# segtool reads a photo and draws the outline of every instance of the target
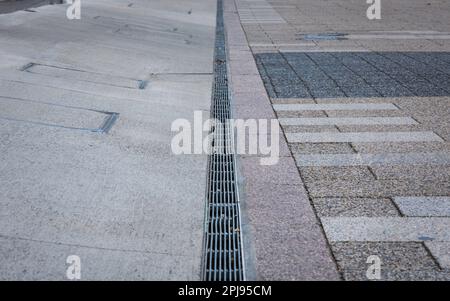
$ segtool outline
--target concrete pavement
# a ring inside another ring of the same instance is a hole
[[[196,280],[200,279],[206,171],[206,155],[190,156],[174,156],[170,149],[172,121],[178,118],[193,119],[193,110],[209,111],[210,104],[216,8],[215,1],[113,1],[91,0],[82,3],[81,20],[67,20],[66,5],[41,6],[32,13],[22,11],[0,15],[0,280],[66,280],[67,257],[74,254],[81,258],[81,280]],[[119,114],[107,133],[98,132],[112,114]]]
[[[33,8],[35,8],[44,5],[61,2],[62,1],[56,0],[18,0],[20,1],[14,0],[0,0],[0,14],[9,13],[11,13],[20,10],[27,10],[25,11],[33,12]]]
[[[217,42],[221,54],[227,52],[226,60],[216,60],[223,73],[226,62],[228,75],[215,76],[223,89],[231,88],[233,117],[243,119],[279,119],[281,126],[280,157],[277,165],[260,166],[260,156],[242,154],[237,157],[240,217],[216,214],[216,225],[237,217],[242,220],[242,228],[218,229],[225,238],[229,230],[242,234],[245,274],[248,280],[366,280],[374,256],[380,260],[381,280],[450,280],[449,198],[450,194],[450,21],[450,6],[443,0],[408,0],[382,1],[381,21],[366,18],[367,3],[357,0],[223,0],[226,47]],[[66,280],[67,257],[74,254],[81,259],[81,280],[199,280],[201,276],[202,244],[205,219],[207,155],[175,156],[171,150],[171,123],[178,118],[193,120],[193,111],[201,110],[206,120],[210,108],[217,1],[201,0],[157,0],[153,1],[93,0],[82,4],[81,20],[67,20],[66,5],[47,5],[0,16],[0,280]],[[217,179],[217,195],[228,194]],[[214,246],[218,254],[237,254]]]

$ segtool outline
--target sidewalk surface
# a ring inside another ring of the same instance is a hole
[[[279,118],[286,140],[281,142],[282,153],[286,141],[289,148],[277,167],[263,168],[246,157],[241,158],[246,210],[249,222],[247,240],[253,249],[255,279],[337,279],[332,269],[337,269],[338,278],[349,280],[367,280],[366,274],[371,262],[368,256],[375,255],[381,259],[381,280],[450,279],[450,58],[450,5],[445,1],[382,1],[381,20],[369,20],[366,16],[367,5],[361,1],[287,0],[228,0],[228,39],[230,46],[231,68],[236,115],[248,118]],[[312,208],[317,216],[325,242],[321,242],[321,234],[312,224]]]
[[[33,7],[34,8],[44,5],[50,4],[53,1],[49,0],[0,0],[0,14],[9,13],[11,13],[20,10],[26,10],[33,11]]]
[[[234,119],[277,119],[281,123],[279,164],[262,167],[259,156],[241,155],[237,160],[242,227],[232,231],[242,232],[247,280],[367,280],[379,263],[381,280],[450,280],[450,3],[442,0],[381,0],[381,21],[366,18],[367,3],[361,0],[223,0],[223,8],[228,70],[227,84],[231,87]],[[82,0],[81,20],[67,20],[66,5],[47,5],[0,15],[0,280],[65,280],[68,255],[80,256],[82,280],[200,280],[206,197],[207,155],[175,156],[171,149],[171,123],[180,117],[192,121],[196,110],[203,111],[205,120],[210,114],[213,59],[217,5],[215,0]]]
[[[114,280],[200,280],[206,170],[206,156],[174,156],[171,151],[171,122],[178,118],[193,119],[193,110],[203,110],[207,116],[210,105],[216,3],[208,0],[171,0],[149,1],[91,0],[82,2],[81,20],[67,20],[66,14],[67,5],[51,5],[35,8],[35,12],[20,11],[0,16],[0,275],[0,279],[41,280],[66,280],[66,260],[69,255],[78,255],[81,260],[82,280]],[[97,131],[113,116],[120,114],[107,133]]]

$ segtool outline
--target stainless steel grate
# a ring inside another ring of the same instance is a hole
[[[206,210],[203,267],[203,279],[209,281],[225,281],[246,280],[243,265],[241,228],[239,198],[236,182],[234,146],[234,136],[233,129],[225,122],[231,118],[230,101],[228,89],[225,36],[223,20],[223,5],[222,0],[218,0],[214,71],[214,77],[211,110],[211,116],[215,121],[211,128],[212,140],[210,145],[212,150],[208,160],[207,199],[207,206]]]

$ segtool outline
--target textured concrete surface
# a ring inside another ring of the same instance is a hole
[[[251,50],[254,55],[261,78],[286,135],[303,138],[288,143],[316,212],[324,220],[330,219],[355,221],[360,219],[361,223],[348,222],[344,228],[341,222],[328,224],[325,230],[328,240],[337,233],[344,236],[358,231],[359,227],[367,230],[358,239],[372,238],[373,242],[348,241],[330,244],[341,275],[345,280],[367,280],[367,256],[376,255],[382,257],[381,280],[449,280],[450,274],[448,268],[440,266],[439,261],[445,262],[446,246],[434,252],[422,242],[402,242],[402,237],[414,236],[419,228],[442,238],[447,238],[448,217],[443,216],[433,222],[421,217],[405,217],[394,202],[395,197],[433,198],[450,196],[449,178],[450,100],[449,93],[450,7],[446,1],[395,0],[382,3],[381,20],[368,20],[366,16],[368,5],[364,1],[288,0],[264,0],[264,8],[277,13],[277,18],[271,13],[270,22],[264,22],[260,14],[252,19],[248,17],[249,11],[260,13],[259,1],[235,0],[237,6],[245,8],[242,25]],[[414,210],[435,210],[433,214],[444,214],[446,209],[428,203],[419,205]],[[382,242],[384,233],[393,233],[392,242]],[[403,133],[414,141],[407,141],[398,134]],[[390,124],[388,120],[410,121]],[[373,223],[365,228],[365,221]],[[426,136],[416,135],[427,132]]]
[[[0,1],[0,14],[5,13],[11,13],[20,10],[26,10],[31,13],[34,12],[34,8],[44,5],[61,2],[61,0],[18,0],[20,1],[14,0],[4,0]]]
[[[450,217],[450,197],[395,197],[394,200],[400,211],[406,216],[420,216],[424,217],[431,216],[435,216]]]
[[[0,15],[0,183],[0,280],[66,279],[66,258],[70,255],[80,256],[82,280],[196,280],[200,279],[206,170],[206,156],[174,156],[171,151],[171,122],[178,118],[193,119],[193,110],[202,110],[209,115],[216,6],[214,1],[133,1],[133,5],[123,0],[107,1],[93,0],[82,3],[82,20],[71,21],[66,19],[66,5],[40,6],[35,13],[23,12]],[[78,130],[99,126],[104,118],[102,112],[115,112],[121,115],[107,134]]]

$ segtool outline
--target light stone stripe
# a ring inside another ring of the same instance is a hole
[[[405,216],[418,217],[427,217],[431,216],[450,217],[450,197],[395,197],[394,200],[400,210]]]
[[[336,110],[357,110],[361,111],[370,110],[399,110],[394,104],[390,103],[332,103],[334,104],[329,103],[327,104],[274,104],[273,107],[276,111],[319,111],[323,110],[327,111]]]
[[[390,242],[397,241],[401,242],[414,241],[450,241],[450,218],[434,217],[432,218],[424,217],[325,217],[321,219],[326,234],[329,240],[334,242],[353,241],[361,241],[359,242],[370,241]]]
[[[295,143],[323,143],[365,142],[420,142],[443,141],[438,135],[430,131],[426,131],[420,132],[412,131],[410,132],[328,132],[306,133],[287,133],[286,136],[288,142]]]
[[[437,261],[439,263],[440,267],[446,269],[450,269],[450,243],[448,242],[438,242],[430,241],[424,243],[432,255]]]
[[[398,33],[393,34],[388,32],[384,34],[383,33],[371,34],[350,34],[345,36],[346,39],[359,40],[364,40],[368,39],[371,40],[378,39],[407,40],[426,39],[430,40],[435,39],[441,39],[446,40],[450,39],[450,33],[412,33],[396,34]]]
[[[344,117],[340,118],[324,117],[319,117],[315,118],[279,118],[280,125],[304,126],[327,125],[413,125],[418,124],[415,120],[409,117]]]
[[[274,9],[270,3],[265,0],[260,0],[258,1],[245,1],[237,2],[237,8],[241,22],[242,23],[252,24],[256,23],[286,23],[283,17]]]
[[[365,166],[388,165],[450,165],[450,153],[444,153],[437,152],[433,153],[395,153],[373,154],[330,154],[296,155],[295,157],[298,166]]]
[[[316,46],[316,44],[315,43],[311,41],[312,42],[307,41],[309,42],[297,43],[250,43],[250,46],[253,47],[292,47],[301,46],[299,47],[308,46]]]

